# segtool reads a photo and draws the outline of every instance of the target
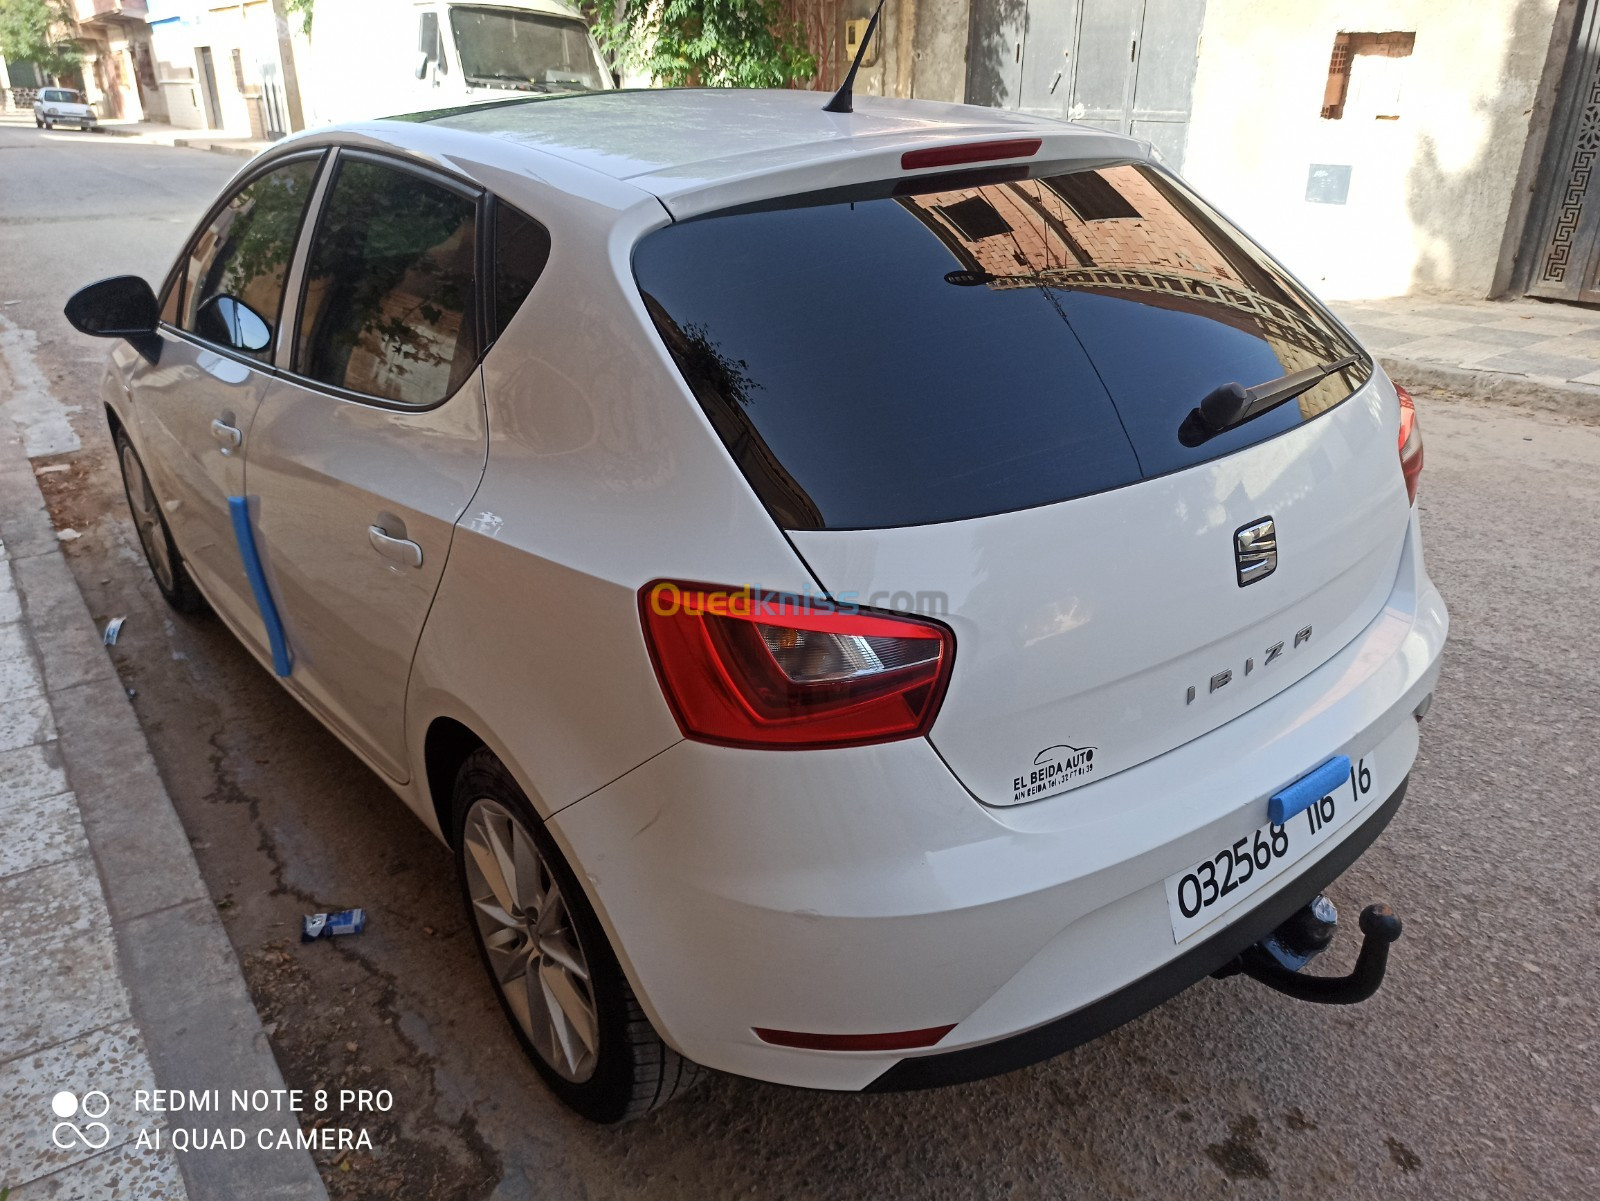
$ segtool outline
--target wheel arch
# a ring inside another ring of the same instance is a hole
[[[438,828],[446,843],[453,843],[452,798],[456,779],[461,767],[473,752],[490,744],[468,726],[452,717],[440,716],[430,723],[424,738],[423,750],[425,787]]]

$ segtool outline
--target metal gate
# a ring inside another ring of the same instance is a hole
[[[967,88],[968,101],[1078,121],[1151,141],[1173,167],[1181,167],[1185,150],[1204,0],[973,0]]]
[[[1527,288],[1530,295],[1600,304],[1600,192],[1590,187],[1600,148],[1600,12],[1600,6],[1590,0],[1585,7],[1564,73],[1561,97],[1538,193],[1542,208],[1536,255]]]

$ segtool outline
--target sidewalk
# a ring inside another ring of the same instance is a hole
[[[205,1201],[249,1197],[327,1201],[311,1156],[303,1150],[261,1149],[259,1138],[298,1130],[293,1113],[231,1111],[230,1089],[283,1089],[283,1081],[229,943],[126,695],[68,567],[21,441],[8,419],[0,413],[0,818],[0,1063],[0,1193],[13,1201],[115,1197],[157,1201]],[[163,1116],[137,1107],[136,1089],[222,1090],[216,1111]],[[241,1130],[242,1148],[173,1151],[170,1134],[176,1127]],[[0,401],[16,390],[0,355]]]
[[[162,123],[146,122],[105,121],[101,123],[101,130],[106,134],[129,137],[146,144],[167,145],[246,157],[252,157],[275,144],[269,140],[260,140],[222,130],[201,130],[180,128]]]
[[[98,134],[128,138],[144,144],[172,146],[209,151],[243,157],[252,157],[275,143],[224,130],[200,130],[177,127],[165,123],[109,119],[99,122]],[[0,112],[0,126],[33,126],[33,119],[30,112]],[[80,131],[74,129],[59,131],[64,135],[79,135]]]
[[[1570,408],[1600,416],[1600,310],[1526,299],[1493,301],[1408,297],[1384,300],[1334,303],[1330,306],[1384,362],[1391,375],[1405,383],[1439,387],[1476,396],[1513,398],[1545,408]]]

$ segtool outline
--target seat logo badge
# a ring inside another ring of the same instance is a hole
[[[1245,587],[1274,573],[1278,561],[1275,522],[1269,515],[1242,527],[1234,533],[1234,545],[1238,586]]]

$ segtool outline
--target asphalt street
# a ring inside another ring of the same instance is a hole
[[[936,1092],[865,1097],[815,1094],[717,1076],[656,1115],[620,1129],[592,1129],[557,1107],[522,1060],[473,953],[443,848],[214,621],[169,613],[146,574],[96,399],[106,348],[70,331],[59,308],[81,283],[126,271],[158,280],[201,211],[239,163],[218,155],[0,125],[0,346],[35,360],[49,398],[23,399],[38,422],[64,404],[82,447],[35,459],[57,525],[78,531],[67,552],[95,619],[128,617],[113,653],[292,1087],[389,1087],[397,1100],[368,1154],[320,1157],[333,1196],[444,1198],[1211,1198],[1591,1198],[1600,1195],[1600,1030],[1600,837],[1595,782],[1600,776],[1600,665],[1591,642],[1600,600],[1600,428],[1545,413],[1419,394],[1427,457],[1420,499],[1430,569],[1453,610],[1452,640],[1407,800],[1387,833],[1330,891],[1348,920],[1369,900],[1388,900],[1407,923],[1384,989],[1368,1003],[1346,1009],[1298,1004],[1240,978],[1205,982],[1096,1043],[1003,1078]],[[301,947],[295,937],[302,912],[366,906],[371,924],[361,937]],[[1344,934],[1330,970],[1347,970],[1357,941]]]

